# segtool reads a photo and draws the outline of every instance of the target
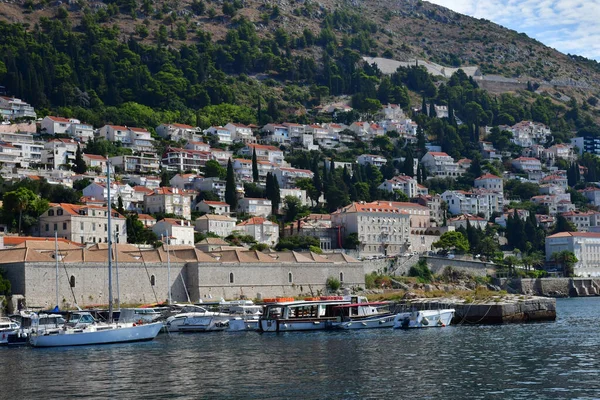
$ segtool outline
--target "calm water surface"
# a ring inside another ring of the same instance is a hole
[[[600,299],[558,299],[558,321],[550,323],[492,326],[453,326],[445,328],[404,331],[387,329],[353,332],[288,333],[283,334],[225,333],[162,335],[152,342],[126,345],[48,349],[18,348],[0,348],[0,399],[103,398],[167,398],[278,399],[283,398],[316,399],[594,399],[600,398]]]

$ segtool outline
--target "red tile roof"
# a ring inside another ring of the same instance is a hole
[[[271,222],[262,217],[253,217],[249,219],[245,221],[244,221],[237,225],[238,226],[257,225],[261,225],[265,223],[266,222]]]

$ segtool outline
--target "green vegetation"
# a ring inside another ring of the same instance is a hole
[[[427,265],[426,261],[422,258],[418,263],[411,267],[409,271],[408,276],[417,278],[418,282],[425,283],[430,283],[433,279],[433,274]]]
[[[301,236],[293,235],[295,236],[280,237],[279,241],[275,248],[278,250],[307,250],[312,247],[310,246],[320,248],[320,244],[319,239],[309,236]]]
[[[453,249],[460,253],[465,253],[469,251],[469,243],[467,239],[461,232],[455,231],[450,231],[441,235],[439,241],[433,243],[433,247],[438,248],[445,250],[449,250]]]
[[[341,283],[339,279],[332,277],[328,277],[326,283],[327,288],[332,292],[335,292],[340,289],[341,285]]]
[[[0,270],[0,295],[6,296],[11,294],[11,284],[9,280],[4,276],[6,276],[6,272],[2,270]]]

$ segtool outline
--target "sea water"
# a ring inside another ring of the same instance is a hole
[[[119,345],[43,349],[27,348],[0,348],[0,399],[104,398],[300,399],[583,399],[600,398],[600,298],[557,299],[557,322],[490,326],[464,325],[406,331],[387,329],[330,332],[263,334],[252,332],[231,333],[223,332],[192,334],[162,334],[152,342]]]

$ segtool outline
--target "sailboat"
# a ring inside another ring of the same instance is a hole
[[[153,340],[158,334],[163,326],[162,322],[145,323],[125,322],[119,323],[113,322],[112,265],[112,246],[111,223],[112,210],[110,192],[110,164],[107,162],[107,193],[108,221],[107,225],[108,237],[108,281],[109,303],[109,314],[108,323],[99,323],[87,312],[77,312],[78,323],[84,320],[90,324],[67,324],[61,329],[32,334],[30,336],[30,344],[35,347],[50,347],[123,343]]]

